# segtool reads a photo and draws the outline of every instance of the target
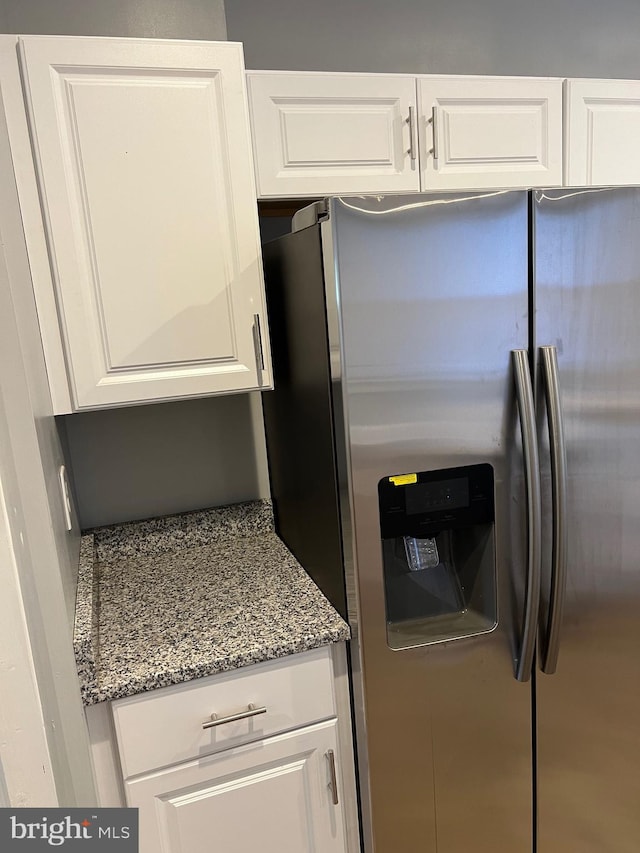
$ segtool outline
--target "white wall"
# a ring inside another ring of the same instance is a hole
[[[228,39],[244,41],[247,68],[355,71],[609,77],[640,78],[640,53],[637,46],[640,29],[640,4],[635,0],[446,0],[272,0],[226,0]]]
[[[0,105],[0,276],[0,475],[26,619],[57,795],[62,805],[89,804],[95,801],[84,718],[72,646],[72,628],[78,560],[79,535],[77,528],[71,535],[64,531],[62,501],[57,484],[58,468],[64,459],[52,412],[11,159],[2,109]],[[21,713],[19,694],[15,689],[4,689],[1,697],[6,721]],[[35,742],[41,733],[34,727],[29,708],[24,713],[25,736]],[[16,666],[16,647],[1,655],[5,666]],[[14,777],[6,779],[9,791],[14,790]],[[8,776],[11,768],[3,759],[4,773]]]
[[[27,625],[19,579],[19,570],[25,571],[25,563],[30,563],[28,544],[25,540],[20,503],[15,491],[7,481],[5,468],[5,483],[0,477],[0,586],[2,593],[0,602],[0,695],[14,699],[0,703],[0,807],[17,806],[57,806],[57,796]],[[3,401],[0,394],[0,445],[9,445],[8,433]],[[6,270],[0,263],[0,287],[6,297]],[[23,541],[13,534],[19,525],[22,529]],[[4,498],[7,484],[8,500]],[[1,294],[0,304],[5,304]]]

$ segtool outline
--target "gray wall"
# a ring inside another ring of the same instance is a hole
[[[64,417],[76,491],[76,502],[82,528],[185,511],[251,499],[268,494],[266,482],[262,483],[259,473],[263,464],[260,442],[255,440],[252,419],[252,395],[245,394],[75,414]]]
[[[244,42],[246,68],[353,71],[607,77],[640,78],[640,2],[636,0],[452,0],[272,0],[226,0],[228,39]]]
[[[223,0],[0,0],[0,26],[3,32],[22,34],[53,34],[220,40],[226,39],[226,30]]]

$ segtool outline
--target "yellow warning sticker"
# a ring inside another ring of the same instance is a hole
[[[406,474],[393,476],[389,477],[389,481],[396,486],[398,486],[417,483],[417,476],[416,472],[411,474]]]

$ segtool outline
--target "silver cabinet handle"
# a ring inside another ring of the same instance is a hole
[[[409,106],[409,114],[406,120],[409,127],[409,148],[408,153],[412,162],[415,162],[416,158],[415,136],[414,107]]]
[[[525,476],[527,500],[527,552],[527,580],[521,645],[516,663],[516,677],[518,681],[524,682],[529,680],[531,674],[537,629],[540,592],[541,552],[541,492],[534,401],[527,350],[519,349],[511,352],[520,422],[525,469]]]
[[[253,316],[253,324],[252,328],[255,354],[256,359],[258,383],[262,385],[262,372],[265,368],[263,347],[261,329],[260,315],[256,313]]]
[[[332,794],[332,801],[334,805],[338,805],[339,803],[335,761],[334,751],[329,749],[325,755],[328,761],[330,776],[330,781],[328,786]]]
[[[543,650],[542,671],[547,674],[555,673],[557,665],[566,586],[567,558],[566,502],[567,488],[567,472],[566,453],[560,396],[557,351],[553,346],[540,347],[548,423],[551,469],[553,517],[552,546],[552,562],[548,628]]]
[[[437,169],[438,158],[438,142],[437,119],[437,106],[433,105],[432,108],[432,115],[430,121],[432,128],[432,148],[428,151],[433,155],[434,165]]]
[[[257,707],[252,703],[250,703],[246,711],[241,712],[223,717],[219,717],[213,712],[210,719],[202,724],[202,728],[206,729],[232,722],[256,716],[267,712],[267,707]]]

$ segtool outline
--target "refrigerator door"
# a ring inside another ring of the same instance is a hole
[[[537,345],[556,345],[567,457],[567,583],[556,673],[537,675],[538,853],[636,853],[640,840],[640,382],[640,189],[539,191],[535,193],[535,257]],[[549,579],[543,585],[541,636],[546,636]],[[541,444],[541,459],[548,458]]]
[[[497,192],[456,197],[441,195],[334,200],[323,233],[326,253],[332,241],[335,252],[325,265],[338,449],[344,444],[342,465],[351,502],[346,532],[347,591],[355,589],[353,657],[362,661],[365,714],[357,710],[358,753],[366,807],[369,793],[375,853],[531,852],[532,840],[531,685],[515,680],[515,660],[521,639],[526,550],[524,475],[509,351],[528,346],[527,194]],[[486,485],[494,481],[495,508]],[[497,589],[497,620],[492,597]]]

